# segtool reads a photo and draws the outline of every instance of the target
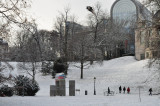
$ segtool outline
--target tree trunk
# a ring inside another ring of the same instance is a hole
[[[95,29],[95,31],[94,35],[95,33],[94,38],[94,42],[95,44],[97,40],[97,36],[98,26],[98,19],[97,22]]]
[[[65,46],[64,44],[65,48],[65,58],[66,62],[65,60],[67,66],[68,58],[68,27],[69,29],[68,25],[65,25]],[[65,73],[67,76],[67,73],[68,69],[67,68]],[[65,21],[65,24],[67,24],[67,21]]]
[[[32,63],[32,67],[33,77],[33,83],[35,80],[35,65],[36,64]]]
[[[84,45],[82,43],[81,48],[81,79],[83,79],[83,70],[84,58]]]
[[[81,79],[83,79],[83,60],[81,60]]]

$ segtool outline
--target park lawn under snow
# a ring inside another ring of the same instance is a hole
[[[148,95],[148,90],[151,86],[152,87],[155,94],[157,87],[158,84],[156,84],[154,79],[149,82],[145,81],[151,78],[152,72],[147,67],[147,60],[138,61],[133,58],[135,57],[129,56],[125,56],[127,57],[116,58],[118,59],[113,59],[108,61],[104,61],[103,64],[95,64],[88,69],[84,69],[84,78],[80,80],[80,69],[75,67],[74,68],[74,63],[70,64],[67,77],[66,80],[66,90],[67,95],[66,96],[62,96],[50,97],[49,93],[50,87],[50,85],[54,85],[55,84],[55,80],[50,76],[42,76],[40,72],[36,75],[36,79],[40,86],[40,91],[33,97],[26,96],[24,97],[19,96],[5,97],[0,97],[0,106],[160,106],[160,96],[155,95],[151,96]],[[68,85],[69,80],[75,80],[76,82],[76,89],[80,89],[80,93],[76,91],[76,96],[68,96],[69,84]],[[128,87],[128,85],[131,89],[131,93],[129,94],[119,94],[118,92],[118,88],[121,84],[122,88],[123,86]],[[110,87],[111,91],[115,91],[115,95],[113,96],[105,96],[104,97],[103,92],[106,88]],[[13,64],[15,69],[11,73],[15,75],[19,73],[22,74],[22,72],[16,68],[16,64],[18,63],[10,63]],[[94,89],[94,77],[96,77],[96,95],[93,95]],[[141,91],[141,101],[140,103],[139,95],[139,91],[138,86],[142,86]],[[88,94],[89,95],[83,95],[85,94],[85,90],[87,90]]]

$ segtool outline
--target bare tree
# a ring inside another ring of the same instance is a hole
[[[24,10],[28,7],[30,6],[30,2],[25,0],[1,0],[0,3],[0,18],[1,16],[0,21],[0,37],[2,37],[8,40],[9,39],[9,35],[11,35],[11,31],[13,30],[12,26],[15,25],[21,26],[22,25],[26,22],[27,19],[25,17],[25,12]]]
[[[101,6],[100,2],[97,2],[93,8],[93,11],[92,9],[91,14],[89,14],[88,18],[88,20],[89,18],[88,23],[91,28],[93,32],[94,36],[93,36],[95,44],[97,41],[97,37],[99,34],[100,32],[101,34],[100,28],[101,30],[101,25],[99,25],[103,23],[102,22],[106,19],[107,19],[108,16],[107,13],[102,10],[102,6]]]
[[[128,44],[127,46],[126,41],[130,41],[128,42],[135,44],[133,43],[134,41],[134,36],[133,34],[134,30],[135,29],[131,30],[131,26],[127,27],[126,26],[131,22],[127,20],[112,20],[112,24],[110,24],[106,27],[108,28],[107,31],[109,32],[106,32],[106,36],[108,33],[109,35],[110,36],[108,40],[110,40],[107,42],[111,42],[108,44],[111,44],[112,50],[114,51],[112,51],[114,55],[113,57],[119,57],[123,55],[125,53],[129,53],[128,50],[128,46],[127,48]]]
[[[151,9],[151,10],[156,12],[156,11],[160,9],[160,1],[158,0],[142,0],[143,4]]]
[[[18,24],[16,25],[20,26],[24,23],[25,23],[27,19],[25,17],[25,9],[28,7],[30,7],[30,2],[25,0],[4,0],[0,1],[0,15],[1,19],[0,20],[1,24],[0,26],[1,36],[7,37],[4,35],[6,35],[6,31],[9,27],[9,29],[12,28],[8,26],[11,26],[13,24]]]
[[[65,11],[64,21],[65,27],[65,32],[64,36],[65,36],[64,48],[64,52],[66,60],[67,63],[68,59],[68,33],[69,27],[68,18],[68,14],[70,10],[70,8],[66,8]],[[67,75],[67,72],[66,73]]]
[[[42,52],[42,59],[43,57],[42,61],[45,60],[45,61],[49,60],[47,61],[54,60],[55,60],[57,56],[56,55],[57,51],[58,53],[58,42],[59,44],[58,40],[58,36],[57,32],[53,30],[51,31],[44,30],[40,30],[39,32],[38,30],[38,35],[40,39],[40,41]]]
[[[128,41],[134,42],[134,39],[132,35],[130,34],[134,32],[131,32],[131,30],[129,31],[127,31],[126,26],[128,25],[129,27],[129,21],[127,20],[121,20],[121,21],[117,19],[118,20],[111,21],[111,20],[108,14],[102,10],[101,4],[99,2],[92,8],[91,6],[92,10],[90,16],[89,14],[88,22],[90,27],[93,32],[91,33],[94,35],[93,37],[95,44],[94,48],[99,48],[97,49],[101,50],[102,54],[104,58],[105,59],[106,59],[105,55],[106,57],[107,55],[107,59],[122,56],[125,52],[126,51],[127,53],[127,48],[125,51],[125,40],[130,40]]]
[[[101,4],[98,2],[97,2],[94,7],[89,7],[92,8],[91,14],[89,14],[88,19],[88,24],[91,30],[92,30],[92,34],[91,34],[93,38],[94,44],[93,46],[92,44],[93,50],[97,49],[101,50],[102,53],[101,53],[104,58],[105,58],[104,56],[105,52],[106,44],[103,43],[106,41],[104,34],[105,35],[107,34],[105,34],[107,30],[107,24],[110,24],[108,23],[109,17],[109,16],[106,11],[103,11],[102,8]],[[94,54],[91,55],[94,56]],[[94,60],[94,57],[93,58]]]
[[[0,3],[0,38],[6,38],[4,39],[8,41],[11,34],[12,35],[14,34],[10,33],[14,30],[13,26],[16,28],[15,26],[21,27],[27,20],[25,16],[26,16],[25,11],[26,8],[30,7],[30,1],[24,0],[1,0]],[[2,82],[7,80],[10,78],[6,78],[2,76],[0,76],[0,78]],[[0,70],[3,70],[3,66],[2,67],[1,65]],[[10,64],[8,63],[7,63],[8,65]],[[3,53],[2,55],[4,55]],[[0,61],[1,63],[1,59]]]
[[[36,70],[37,66],[37,62],[41,61],[42,59],[42,51],[40,42],[40,38],[37,31],[37,27],[35,23],[34,22],[32,23],[28,22],[24,29],[20,32],[18,34],[17,38],[17,42],[16,47],[17,45],[17,51],[19,52],[17,56],[19,60],[20,58],[22,62],[23,60],[23,64],[19,64],[19,66],[25,70],[33,79],[34,82],[35,78]]]
[[[56,22],[54,25],[56,30],[57,30],[57,31],[59,35],[59,41],[58,39],[59,43],[58,41],[59,47],[59,52],[60,56],[63,56],[64,52],[63,54],[63,50],[64,38],[63,40],[64,34],[64,25],[63,16],[61,13],[59,17],[57,17]]]
[[[84,69],[89,67],[90,65],[89,61],[90,61],[92,57],[91,53],[92,55],[93,53],[92,54],[93,50],[92,46],[94,42],[92,41],[93,42],[89,41],[92,39],[90,35],[91,32],[86,30],[82,30],[79,32],[73,37],[74,41],[74,42],[71,43],[74,45],[73,50],[74,55],[73,53],[74,57],[75,55],[74,62],[76,62],[80,63],[80,67],[79,65],[74,65],[75,67],[80,68],[81,72],[80,78],[83,79],[83,71]],[[94,54],[96,55],[96,53],[94,50]]]
[[[60,12],[60,16],[58,17],[57,18],[57,22],[55,24],[56,30],[58,31],[60,39],[59,40],[60,54],[61,57],[65,57],[65,62],[67,66],[68,64],[68,44],[69,36],[70,32],[69,34],[70,24],[70,14],[69,16],[70,9],[71,8],[68,7],[64,8],[64,12],[62,12],[64,13]],[[67,73],[67,69],[65,73],[66,75]]]

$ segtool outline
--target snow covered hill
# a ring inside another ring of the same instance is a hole
[[[0,98],[0,106],[20,106],[18,105],[25,106],[29,106],[27,105],[36,106],[90,106],[160,106],[160,100],[159,96],[149,96],[148,94],[148,90],[151,86],[152,87],[154,92],[156,92],[157,87],[158,87],[156,82],[155,84],[155,80],[153,80],[146,82],[146,80],[150,79],[153,74],[153,72],[147,68],[147,60],[138,61],[133,58],[135,57],[129,56],[125,56],[127,57],[123,57],[107,61],[104,61],[103,64],[95,64],[88,69],[84,69],[84,78],[80,80],[80,69],[75,67],[73,63],[72,64],[71,63],[69,68],[68,73],[66,80],[66,84],[67,96],[63,97],[50,97],[49,95],[49,91],[50,85],[54,85],[55,84],[55,80],[50,76],[42,76],[40,72],[36,75],[36,79],[38,82],[40,86],[40,90],[35,97],[20,97],[16,96],[10,97]],[[75,97],[69,97],[68,94],[68,89],[69,83],[68,85],[69,80],[75,80],[76,84],[76,89],[80,89],[80,93],[77,92]],[[128,87],[128,85],[131,89],[131,94],[119,94],[118,92],[118,88],[121,84],[122,87]],[[114,96],[105,96],[103,95],[103,91],[108,88],[109,86],[112,91],[116,91]],[[16,69],[16,63],[12,63],[14,67],[14,71],[11,73],[15,75],[19,73],[22,74],[21,70]],[[141,93],[141,101],[140,103],[139,96],[139,91],[138,86],[142,86]],[[93,95],[94,91],[94,77],[96,77],[96,81],[95,85],[96,89],[96,95]],[[85,94],[85,90],[89,91],[88,92],[88,96],[84,95]]]
[[[71,66],[69,70],[69,74],[67,77],[67,79],[71,79],[76,80],[76,88],[79,88],[83,90],[88,90],[91,95],[93,92],[93,82],[94,82],[93,78],[96,77],[96,84],[97,94],[102,95],[104,89],[106,89],[109,87],[113,90],[117,92],[120,85],[122,86],[131,87],[131,91],[132,90],[136,90],[137,87],[141,85],[143,86],[147,86],[147,90],[150,87],[144,83],[148,77],[149,77],[150,73],[147,67],[147,61],[137,61],[131,56],[127,57],[123,57],[115,59],[108,61],[104,61],[102,65],[97,64],[94,66],[88,69],[85,69],[84,72],[84,80],[80,79],[80,69],[77,69]],[[137,93],[134,91],[133,91],[133,93]]]

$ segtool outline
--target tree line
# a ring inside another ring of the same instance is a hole
[[[81,73],[80,78],[83,78],[83,69],[87,68],[95,61],[101,61],[105,59],[110,59],[114,58],[119,57],[128,52],[125,44],[125,40],[129,40],[134,42],[134,37],[132,34],[135,28],[135,22],[131,23],[126,20],[117,21],[118,20],[112,20],[108,13],[102,9],[101,3],[97,2],[93,7],[92,12],[88,12],[87,22],[87,26],[81,25],[78,21],[75,15],[70,14],[71,9],[68,7],[64,8],[64,11],[60,12],[59,13],[54,24],[54,28],[52,31],[44,30],[39,30],[35,21],[35,19],[27,19],[25,14],[26,12],[25,10],[31,6],[31,1],[25,0],[8,0],[4,1],[0,1],[0,14],[1,18],[0,19],[1,23],[0,24],[0,36],[4,37],[9,40],[10,37],[13,36],[13,32],[17,32],[16,33],[15,41],[11,47],[9,47],[9,51],[6,58],[12,61],[25,62],[18,66],[26,70],[31,70],[27,72],[33,77],[33,81],[35,78],[37,63],[43,61],[54,61],[61,57],[64,59],[64,63],[68,66],[70,62],[79,62],[80,66],[74,66],[81,69]],[[159,10],[160,6],[159,0],[144,0],[144,6],[151,7],[155,10]],[[153,59],[150,63],[151,64],[160,59],[158,57]],[[24,63],[30,62],[30,68],[28,69]],[[127,26],[129,22],[130,24],[130,30],[126,29],[126,24]],[[3,81],[7,79],[1,77]],[[1,71],[4,69],[1,67]],[[3,55],[1,51],[0,53],[2,55]],[[5,60],[0,60],[1,61],[6,61]]]
[[[15,40],[13,44],[9,49],[7,57],[10,61],[26,62],[30,62],[31,70],[33,78],[34,80],[36,66],[38,62],[45,61],[54,61],[59,58],[64,58],[64,63],[68,66],[69,62],[79,62],[81,66],[75,66],[81,69],[81,78],[83,78],[83,69],[86,68],[95,61],[101,61],[105,59],[110,59],[121,56],[128,52],[125,48],[125,43],[124,39],[127,40],[134,41],[132,34],[132,30],[128,31],[125,27],[128,23],[128,20],[115,21],[111,20],[111,18],[107,12],[103,10],[101,4],[98,2],[93,6],[94,12],[88,12],[87,26],[81,25],[77,20],[76,15],[71,15],[70,13],[71,9],[68,7],[64,8],[64,11],[60,12],[59,13],[54,24],[54,28],[52,31],[44,30],[39,30],[35,21],[35,19],[30,19],[30,20],[25,17],[25,9],[30,7],[31,2],[23,0],[10,0],[6,1],[0,1],[1,8],[0,6],[0,12],[1,18],[3,22],[0,28],[2,34],[1,35],[7,38],[12,35],[12,31],[16,32]],[[27,70],[29,70],[25,66],[25,64],[19,66]],[[11,30],[12,25],[16,29]],[[67,70],[66,73],[67,75]]]

